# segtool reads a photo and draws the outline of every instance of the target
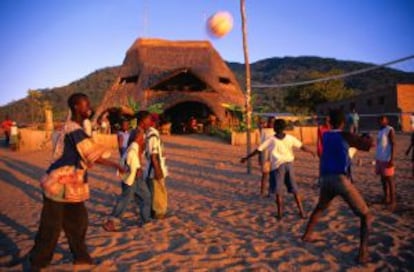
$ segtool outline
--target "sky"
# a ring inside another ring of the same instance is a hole
[[[209,39],[225,60],[243,62],[243,56],[239,0],[0,0],[0,105],[25,97],[28,89],[46,88],[62,86],[81,78],[98,69],[121,64],[127,50],[138,37],[151,37],[178,40],[192,40]],[[317,56],[374,63],[378,64],[414,54],[414,0],[254,0],[246,0],[247,10],[249,52],[251,61],[272,57],[295,56]],[[234,29],[222,39],[211,38],[206,31],[206,19],[217,11],[228,11],[234,16]],[[405,71],[414,71],[414,60],[394,66]]]

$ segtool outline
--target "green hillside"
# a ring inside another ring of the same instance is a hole
[[[119,67],[108,67],[96,71],[79,80],[73,82],[66,86],[48,89],[42,89],[38,90],[42,95],[40,102],[27,97],[0,107],[0,118],[4,118],[4,115],[10,114],[15,121],[22,122],[41,121],[42,117],[40,113],[41,101],[49,101],[52,106],[56,119],[62,119],[66,111],[66,100],[69,95],[75,92],[84,92],[90,96],[93,106],[98,105],[102,98],[104,93],[113,83],[117,75]],[[255,62],[251,65],[252,73],[252,82],[270,84],[293,82],[309,79],[309,75],[313,73],[327,74],[333,71],[340,72],[348,72],[368,67],[373,64],[350,61],[343,61],[329,58],[311,57],[292,57],[276,58],[276,57]],[[397,83],[414,83],[414,73],[410,73],[388,68],[382,68],[377,70],[345,79],[344,82],[346,87],[353,90],[357,93],[369,91],[389,90],[394,89]],[[287,89],[269,89],[257,90],[253,88],[256,98],[256,107],[262,105],[266,100],[267,110],[285,110],[284,105],[284,99]],[[228,63],[229,67],[233,70],[242,86],[244,81],[244,65],[239,63]],[[28,114],[34,112],[36,114]]]

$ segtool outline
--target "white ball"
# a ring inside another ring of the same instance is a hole
[[[214,36],[219,38],[223,37],[229,33],[232,30],[233,26],[233,19],[232,15],[228,12],[224,11],[219,11],[221,12],[217,12],[210,17],[207,22],[207,27],[210,33]]]

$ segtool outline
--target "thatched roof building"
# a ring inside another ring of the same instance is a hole
[[[127,52],[123,64],[120,69],[119,76],[111,89],[107,91],[100,106],[97,110],[97,115],[112,107],[127,106],[130,99],[137,101],[142,109],[157,103],[162,103],[166,114],[173,119],[177,117],[172,115],[183,115],[187,116],[213,114],[225,125],[231,122],[232,115],[222,104],[244,105],[244,96],[234,75],[218,53],[208,41],[171,41],[156,39],[137,39]]]

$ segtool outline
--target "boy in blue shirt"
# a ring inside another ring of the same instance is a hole
[[[360,246],[358,260],[361,264],[367,262],[368,258],[368,236],[373,218],[362,196],[350,180],[349,173],[349,167],[351,163],[351,159],[349,155],[349,148],[353,147],[359,150],[365,151],[369,151],[373,144],[372,140],[368,137],[362,137],[343,131],[345,123],[345,116],[342,111],[332,110],[330,116],[332,130],[323,134],[323,150],[321,158],[321,181],[319,201],[311,216],[304,235],[302,239],[307,242],[314,240],[312,235],[314,227],[324,211],[336,196],[341,196],[354,212],[361,219],[360,234]]]

